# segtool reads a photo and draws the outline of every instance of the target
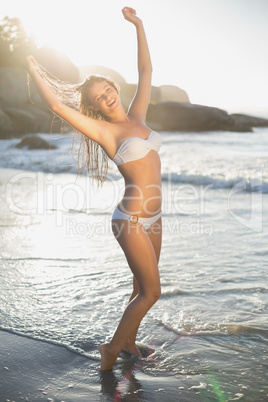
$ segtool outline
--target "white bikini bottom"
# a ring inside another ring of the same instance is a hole
[[[133,223],[137,223],[138,222],[142,225],[143,225],[146,230],[148,230],[150,227],[152,225],[161,217],[162,213],[163,212],[161,212],[154,216],[149,218],[141,217],[140,217],[136,215],[131,216],[133,215],[126,214],[121,211],[117,208],[116,208],[112,216],[112,220],[117,219],[128,220]]]

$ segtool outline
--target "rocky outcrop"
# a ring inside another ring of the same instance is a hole
[[[223,110],[217,108],[191,104],[188,97],[187,93],[178,87],[167,85],[157,87],[153,86],[151,92],[151,102],[148,109],[147,120],[149,126],[158,131],[207,131],[212,130],[235,131],[239,132],[252,131],[252,127],[268,126],[268,120],[240,114],[236,114],[230,115]],[[36,91],[33,85],[31,85],[31,97],[30,99],[27,84],[27,75],[24,70],[17,68],[0,68],[0,138],[20,137],[26,134],[42,132],[47,133],[52,131],[60,131],[62,123],[60,119],[55,117],[52,113],[42,101]],[[121,88],[121,97],[123,105],[126,111],[138,87],[134,84],[128,84],[121,75],[113,70],[102,67],[100,68],[95,66],[84,71],[85,76],[80,78],[81,81],[87,75],[93,73],[108,76],[118,82]],[[73,129],[66,125],[65,130]]]
[[[41,100],[34,87],[31,84],[31,98],[29,97],[29,93],[27,85],[27,75],[24,70],[17,68],[0,68],[0,138],[20,137],[21,136],[29,133],[44,132],[50,132],[51,129],[51,125],[54,115]],[[59,124],[54,129],[60,129]]]
[[[152,86],[151,91],[151,104],[157,104],[165,102],[182,102],[189,103],[189,97],[185,91],[175,86],[171,86],[167,85],[168,86],[159,86],[161,87]],[[127,110],[136,92],[137,88],[137,84],[130,84],[126,83],[120,85],[120,93],[123,107]]]
[[[88,76],[93,74],[111,78],[114,81],[120,86],[124,84],[126,84],[126,82],[123,76],[116,71],[112,69],[103,66],[95,65],[91,65],[87,66],[80,66],[79,69],[79,81],[81,82]]]
[[[34,55],[36,59],[48,71],[56,77],[61,80],[66,82],[75,83],[79,83],[79,71],[78,69],[65,54],[61,52],[46,45],[47,46],[43,46],[36,51]]]
[[[27,135],[29,136],[25,136],[16,146],[16,148],[21,148],[25,147],[32,150],[33,149],[55,149],[57,148],[55,145],[51,144],[37,135]]]
[[[263,118],[256,117],[243,114],[232,114],[229,116],[235,120],[236,124],[247,125],[249,125],[253,127],[267,127],[268,120]]]
[[[12,121],[8,115],[0,108],[0,138],[8,138],[12,135],[13,125]]]
[[[29,96],[27,88],[27,78],[26,74],[24,70],[18,68],[14,68],[10,67],[11,68],[0,68],[0,106],[4,106],[19,107],[29,102]]]
[[[187,92],[182,89],[176,86],[168,85],[163,85],[156,88],[158,88],[158,95],[156,99],[151,98],[153,99],[151,100],[157,102],[155,103],[170,102],[175,102],[188,103],[190,102]]]
[[[19,137],[29,133],[33,133],[42,132],[46,133],[51,131],[53,115],[44,103],[43,103],[33,85],[30,85],[30,97],[27,85],[27,75],[24,70],[16,68],[0,68],[0,138]],[[137,84],[128,84],[120,74],[113,70],[99,66],[90,66],[80,71],[80,82],[89,74],[97,74],[110,77],[119,84],[121,97],[123,106],[127,110],[135,94],[137,88]],[[171,86],[165,86],[157,87],[153,86],[151,92],[151,103],[156,104],[165,100],[172,100],[188,102],[188,97],[186,93],[179,88]],[[53,131],[60,130],[61,122],[58,118],[58,123],[53,122]]]
[[[217,131],[215,130],[242,132],[251,132],[253,127],[258,126],[268,126],[268,120],[242,115],[230,115],[225,111],[218,108],[192,104],[188,103],[167,102],[156,104],[150,104],[148,109],[147,118],[148,125],[154,130],[163,131],[192,131],[196,132],[205,131]]]
[[[102,76],[111,78],[113,80],[119,85],[120,89],[121,102],[125,110],[127,110],[135,94],[137,89],[137,85],[128,83],[125,80],[119,73],[112,69],[107,68],[102,66],[87,66],[79,68],[80,76],[80,81],[83,81],[85,77],[91,74],[97,74]],[[158,87],[152,85],[151,92],[151,103],[155,104],[157,103],[170,101],[179,102],[185,102],[189,103],[189,98],[186,92],[182,89],[176,86],[168,85],[163,85]]]
[[[42,132],[46,133],[51,131],[53,122],[53,131],[59,131],[61,128],[61,120],[55,117],[45,104],[43,103],[33,85],[30,85],[30,97],[27,82],[27,74],[22,68],[0,68],[0,138],[18,137],[30,133]],[[79,81],[79,73],[77,67],[71,62],[69,58],[62,53],[45,46],[36,51],[34,55],[40,64],[42,65],[55,76],[64,81],[75,83]]]

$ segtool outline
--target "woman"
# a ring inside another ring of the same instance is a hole
[[[161,143],[160,135],[147,127],[145,121],[150,95],[152,67],[143,23],[132,8],[126,7],[122,10],[124,18],[136,27],[138,46],[138,67],[139,79],[137,91],[127,114],[122,107],[116,86],[109,80],[98,76],[89,77],[79,88],[81,96],[80,112],[62,103],[45,81],[38,71],[37,64],[32,56],[26,57],[27,70],[35,84],[39,93],[53,112],[69,123],[78,131],[83,134],[83,138],[99,145],[116,164],[125,181],[125,192],[123,198],[114,212],[112,219],[112,226],[113,232],[125,255],[133,275],[133,290],[129,303],[115,332],[112,339],[109,343],[100,345],[101,361],[101,370],[108,370],[112,368],[120,352],[124,351],[141,356],[140,352],[135,343],[137,332],[141,321],[147,312],[160,297],[160,281],[158,267],[161,245],[161,183],[160,160],[158,153]]]

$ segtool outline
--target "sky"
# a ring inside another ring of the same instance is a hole
[[[5,16],[20,18],[26,30],[34,36],[38,45],[47,44],[63,52],[77,65],[102,65],[116,70],[130,83],[137,83],[137,60],[135,28],[122,17],[121,10],[124,6],[133,7],[142,19],[145,27],[153,64],[153,85],[159,86],[167,84],[179,86],[187,92],[192,103],[219,107],[231,112],[245,112],[268,117],[268,0],[92,0],[46,0],[45,2],[36,0],[9,0],[1,3],[0,20]]]

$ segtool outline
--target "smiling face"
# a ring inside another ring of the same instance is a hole
[[[120,104],[120,98],[118,93],[116,89],[106,81],[104,80],[102,81],[94,83],[91,88],[89,88],[87,93],[91,106],[94,111],[98,111],[107,116],[115,110]]]

